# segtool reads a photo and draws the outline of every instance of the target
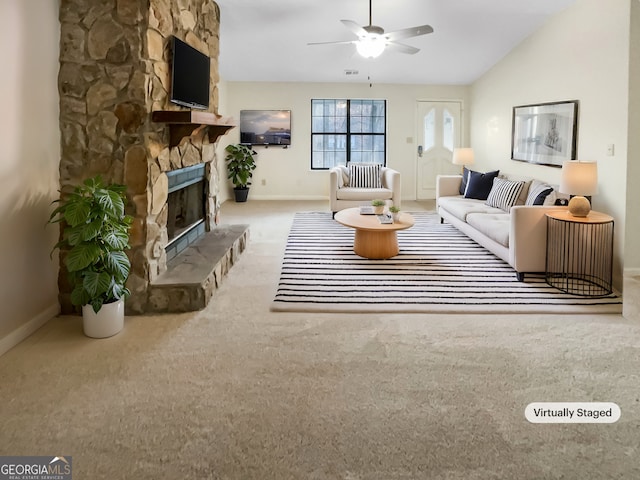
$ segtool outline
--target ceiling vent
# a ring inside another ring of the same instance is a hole
[[[360,71],[351,69],[346,69],[344,72],[346,76],[351,76],[358,75]]]

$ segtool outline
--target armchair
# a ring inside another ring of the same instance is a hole
[[[400,207],[401,201],[401,191],[400,172],[387,167],[381,167],[380,176],[382,188],[361,188],[349,186],[349,170],[343,166],[339,166],[330,169],[330,208],[333,213],[346,208],[355,207],[365,204],[375,199],[382,199],[393,205]]]

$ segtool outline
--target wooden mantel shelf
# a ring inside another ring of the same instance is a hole
[[[236,126],[227,122],[229,120],[210,112],[196,111],[154,111],[152,114],[152,122],[165,123],[169,125],[169,146],[172,147],[179,145],[183,138],[196,134],[203,130],[208,130],[209,142],[214,143],[221,136],[225,134],[231,129]]]

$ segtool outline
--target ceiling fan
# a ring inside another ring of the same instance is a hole
[[[403,53],[412,54],[419,52],[419,49],[414,47],[396,42],[400,40],[431,33],[435,30],[429,25],[417,26],[385,33],[383,28],[372,24],[372,0],[369,0],[369,24],[365,26],[361,26],[355,22],[350,20],[341,20],[342,23],[352,32],[358,36],[358,40],[308,43],[308,45],[339,44],[355,44],[359,54],[366,58],[374,58],[379,56],[386,48]]]

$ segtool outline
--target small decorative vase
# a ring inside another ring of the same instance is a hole
[[[398,223],[400,220],[400,212],[393,212],[392,214],[392,218],[394,223]]]
[[[90,304],[82,306],[83,326],[84,334],[89,337],[94,338],[105,338],[113,336],[120,332],[123,328],[124,324],[124,298],[115,302],[104,304],[98,312],[94,312],[93,308]]]

